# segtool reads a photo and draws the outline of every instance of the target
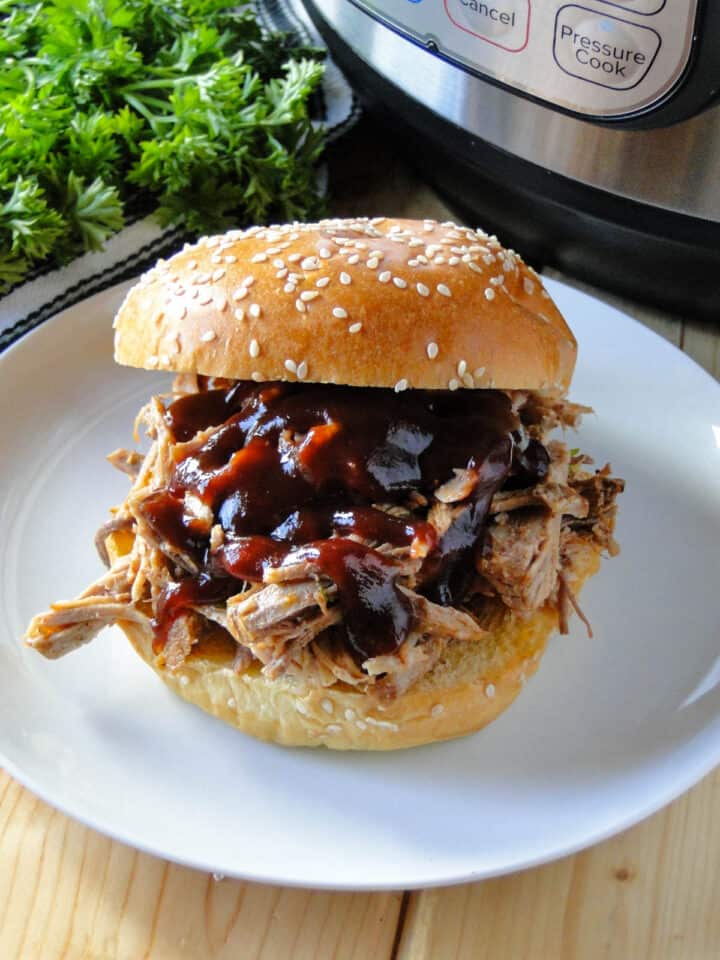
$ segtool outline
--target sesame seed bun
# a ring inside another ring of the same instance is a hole
[[[485,233],[449,223],[379,218],[371,220],[336,220],[235,231],[202,240],[149,271],[129,293],[116,318],[115,360],[125,365],[240,379],[269,380],[284,379],[383,387],[441,389],[464,387],[568,390],[576,356],[576,341],[536,274],[516,254]]]
[[[178,671],[170,671],[152,652],[152,631],[129,621],[120,624],[138,654],[176,694],[221,720],[257,738],[290,746],[321,746],[341,750],[388,750],[406,748],[471,734],[489,724],[508,707],[537,668],[549,637],[558,627],[558,613],[549,604],[524,619],[508,610],[490,632],[476,643],[452,641],[436,666],[398,699],[386,702],[338,683],[328,688],[311,687],[281,677],[269,681],[257,667],[239,675],[231,670],[232,654],[207,649],[192,653]],[[600,549],[590,542],[573,552],[571,569],[564,571],[575,593],[600,566]]]

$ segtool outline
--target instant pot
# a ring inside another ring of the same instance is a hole
[[[720,106],[712,107],[720,98],[720,3],[691,0],[488,0],[303,0],[335,58],[367,106],[386,120],[388,129],[440,191],[467,218],[492,227],[532,261],[553,264],[578,277],[670,309],[718,318],[720,314]]]

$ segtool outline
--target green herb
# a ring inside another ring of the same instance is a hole
[[[309,121],[309,100],[323,73],[320,52],[299,46],[287,35],[264,35],[251,8],[217,0],[61,0],[26,4],[0,0],[0,185],[0,291],[19,280],[39,261],[63,262],[87,250],[96,250],[123,225],[128,206],[153,208],[162,223],[183,223],[192,234],[246,223],[313,218],[323,210],[316,184],[316,165],[323,146],[323,133]]]

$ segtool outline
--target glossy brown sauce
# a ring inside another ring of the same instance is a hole
[[[177,443],[183,443],[169,488],[151,494],[144,503],[143,515],[164,541],[193,560],[203,573],[167,587],[158,612],[156,638],[160,650],[173,620],[189,606],[221,601],[241,590],[238,581],[261,582],[266,568],[305,561],[336,584],[343,617],[340,633],[357,660],[395,651],[413,627],[411,602],[396,586],[397,566],[393,559],[349,537],[353,534],[371,542],[411,547],[413,556],[425,557],[419,575],[420,593],[447,605],[462,600],[473,573],[473,551],[481,535],[492,495],[504,484],[537,482],[547,473],[548,454],[538,442],[519,453],[512,436],[519,424],[506,395],[498,391],[407,391],[310,384],[240,382],[229,389],[207,390],[179,398],[168,407],[165,418]],[[407,504],[411,494],[431,498],[435,488],[453,477],[453,467],[474,470],[478,484],[442,537],[423,517],[393,517],[371,504]],[[186,493],[201,499],[223,530],[223,543],[211,553],[207,525],[187,514],[184,501]],[[191,439],[214,426],[208,437]]]

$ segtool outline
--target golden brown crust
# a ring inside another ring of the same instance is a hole
[[[383,218],[372,220],[339,220],[237,231],[203,240],[150,270],[129,293],[116,318],[116,361],[128,365],[241,379],[298,379],[369,386],[429,388],[481,387],[567,390],[577,354],[574,337],[535,273],[514,252],[505,250],[494,237],[452,224]]]
[[[283,678],[269,680],[256,670],[239,675],[231,671],[228,658],[191,656],[177,673],[164,669],[152,653],[151,633],[133,622],[120,624],[138,653],[174,692],[227,723],[258,738],[292,746],[325,746],[332,749],[387,750],[411,747],[466,735],[485,727],[513,702],[528,677],[535,673],[549,636],[558,627],[557,611],[548,605],[525,620],[508,613],[498,628],[478,643],[451,642],[440,662],[404,695],[386,703],[340,684],[330,688],[311,688]],[[575,592],[600,566],[600,549],[589,544],[574,551],[573,568],[568,578]]]

